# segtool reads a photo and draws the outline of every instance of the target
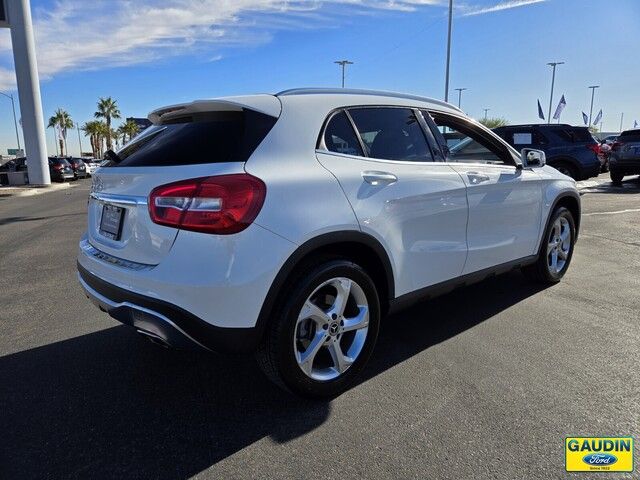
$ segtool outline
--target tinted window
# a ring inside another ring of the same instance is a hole
[[[529,146],[535,146],[537,147],[545,145],[548,143],[544,136],[541,133],[534,129],[516,129],[501,135],[509,143],[517,149]]]
[[[66,166],[70,166],[69,162],[65,159],[61,158],[51,158],[49,159],[52,164],[61,164]]]
[[[238,162],[246,161],[272,128],[277,119],[273,117],[250,110],[239,112],[209,112],[171,122],[167,124],[151,126],[115,153],[118,159],[110,159],[106,166],[170,166],[207,163]]]
[[[625,131],[620,134],[617,139],[617,140],[622,141],[640,141],[640,130],[628,130],[630,131]]]
[[[569,128],[563,129],[563,128],[552,130],[561,140],[568,142],[586,142],[590,143],[594,141],[594,139],[590,131],[586,128]]]
[[[352,155],[362,156],[363,154],[360,144],[349,120],[344,112],[340,112],[332,117],[327,126],[324,136],[325,147],[330,151],[340,153]]]
[[[366,147],[368,156],[381,159],[411,161],[433,161],[432,155],[421,127],[411,109],[399,108],[354,108],[349,111]]]
[[[449,147],[447,161],[454,162],[500,164],[514,164],[508,149],[495,138],[470,123],[458,118],[435,112],[432,115],[436,124],[443,134]]]

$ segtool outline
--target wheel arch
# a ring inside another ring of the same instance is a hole
[[[262,338],[266,327],[282,292],[282,288],[287,280],[294,273],[311,258],[321,255],[336,255],[352,260],[362,266],[372,278],[379,293],[382,313],[389,309],[390,300],[395,297],[395,284],[392,265],[387,252],[379,241],[369,234],[354,230],[350,231],[330,232],[313,238],[300,245],[289,257],[280,269],[270,287],[259,314],[256,325],[259,337]]]
[[[548,228],[554,211],[559,207],[565,207],[571,212],[574,218],[575,228],[575,237],[574,244],[577,240],[580,227],[581,215],[581,206],[580,197],[577,192],[564,192],[556,198],[548,212],[546,221],[540,237],[540,241],[537,254],[539,254],[540,250],[544,244],[543,240]]]

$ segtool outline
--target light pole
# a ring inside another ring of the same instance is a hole
[[[623,111],[621,114],[620,124],[620,128],[619,131],[622,132],[623,123],[624,113]]]
[[[483,109],[484,111],[484,119],[486,122],[487,118],[487,112],[491,109],[489,108],[485,108]]]
[[[76,122],[76,126],[78,135],[79,145],[80,150],[79,157],[82,157],[82,145],[80,131],[80,126],[79,122]]]
[[[551,113],[553,98],[554,87],[556,66],[564,64],[564,62],[549,62],[551,63],[547,63],[547,65],[552,66],[553,71],[552,72],[552,78],[551,89],[549,105],[548,115],[547,120],[548,120],[548,124],[550,124],[551,118]]]
[[[589,118],[589,126],[591,126],[592,113],[594,100],[595,89],[599,88],[599,86],[598,85],[595,85],[587,87],[592,90],[591,101],[590,111]]]
[[[461,97],[462,91],[467,90],[467,88],[457,88],[454,90],[458,91],[458,108],[461,108]]]
[[[15,108],[14,98],[12,94],[8,94],[1,92],[0,93],[0,94],[10,99],[12,104],[13,115],[14,121],[15,130],[17,142],[18,150],[21,150],[21,148],[18,130],[16,115]]]
[[[448,102],[449,92],[450,61],[451,53],[451,45],[452,27],[453,5],[453,0],[449,0],[448,25],[447,53],[446,58],[446,63],[445,86],[445,102]]]
[[[350,65],[354,63],[348,60],[339,60],[341,61],[336,61],[333,63],[340,65],[342,69],[342,88],[346,87],[345,86],[345,69],[346,65]]]
[[[20,106],[29,179],[29,183],[34,184],[48,185],[51,183],[46,150],[45,133],[37,66],[34,33],[31,15],[30,0],[13,0],[4,2],[8,23],[0,26],[9,26],[11,34],[13,53]]]

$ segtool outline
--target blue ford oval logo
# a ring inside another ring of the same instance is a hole
[[[582,460],[585,463],[589,465],[597,465],[606,466],[611,465],[617,462],[617,457],[614,455],[606,453],[592,453],[584,456]]]

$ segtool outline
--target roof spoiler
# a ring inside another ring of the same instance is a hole
[[[148,119],[154,124],[161,124],[170,120],[197,113],[202,113],[218,111],[241,111],[247,109],[262,113],[273,117],[278,118],[281,112],[281,105],[280,101],[276,96],[263,94],[265,95],[258,95],[231,97],[224,97],[216,99],[206,100],[199,100],[191,102],[164,107],[153,111],[148,115]]]

